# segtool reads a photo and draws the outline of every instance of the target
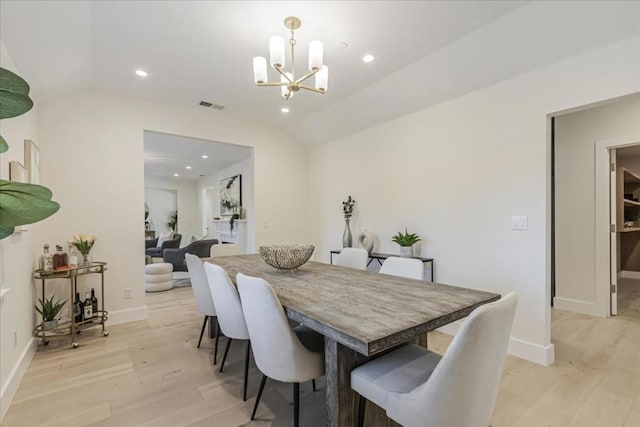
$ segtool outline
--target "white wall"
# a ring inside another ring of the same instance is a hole
[[[435,258],[436,281],[444,283],[505,293],[514,289],[519,298],[510,349],[512,353],[543,364],[553,362],[553,347],[550,340],[549,273],[549,216],[550,146],[548,136],[548,114],[640,90],[639,37],[634,37],[527,74],[332,142],[309,151],[308,213],[311,242],[317,245],[318,258],[328,262],[330,249],[339,248],[343,227],[341,203],[350,193],[357,201],[357,211],[352,222],[355,234],[365,228],[380,236],[381,251],[398,253],[398,249],[390,240],[392,235],[406,226],[423,237],[422,254]],[[528,215],[528,231],[511,231],[511,215]]]
[[[0,289],[12,289],[0,302],[0,420],[2,420],[23,373],[22,368],[26,368],[33,354],[32,337],[34,322],[32,273],[36,263],[36,248],[40,247],[39,230],[40,224],[27,225],[28,231],[14,234],[0,241]],[[8,161],[18,161],[24,164],[24,139],[31,139],[42,147],[36,127],[37,107],[32,110],[21,116],[9,119],[5,119],[0,122],[0,132],[9,144],[9,151],[0,156],[0,178],[8,180],[9,176]],[[20,74],[4,44],[0,41],[0,66]],[[41,175],[42,185],[48,185],[47,175]],[[14,342],[14,330],[18,340]]]
[[[256,242],[272,241],[276,235],[285,243],[293,242],[306,233],[306,217],[287,218],[285,208],[295,202],[306,205],[306,150],[303,146],[268,128],[213,115],[197,107],[185,108],[99,91],[85,91],[71,94],[42,104],[40,119],[40,136],[42,143],[43,172],[62,208],[43,228],[44,237],[50,241],[63,241],[74,233],[87,232],[97,235],[99,239],[94,248],[94,258],[108,262],[106,306],[110,313],[110,321],[124,321],[146,317],[144,294],[144,228],[141,224],[144,196],[143,132],[147,130],[238,144],[254,148],[255,172],[255,215],[260,224],[266,223],[269,227],[256,229]],[[124,288],[133,288],[132,299],[124,299]],[[274,186],[282,190],[276,193],[271,190]]]
[[[193,180],[164,178],[145,176],[145,200],[150,190],[163,191],[174,191],[177,198],[177,204],[173,211],[178,210],[178,232],[182,234],[181,248],[185,246],[190,242],[192,236],[199,237],[200,235],[199,219],[200,215],[198,204],[199,199],[197,181]],[[169,231],[169,227],[165,224],[170,220],[165,206],[165,211],[152,213],[154,214],[153,219],[156,231],[156,237],[162,232]],[[150,216],[152,215],[151,206],[150,204]]]
[[[253,159],[249,158],[242,161],[217,172],[201,178],[198,184],[198,194],[202,195],[202,189],[207,188],[213,188],[213,216],[216,217],[220,216],[220,180],[240,174],[242,177],[242,205],[245,211],[247,223],[247,249],[249,253],[255,252],[255,204]],[[201,221],[207,221],[207,225],[210,227],[212,218],[201,218]],[[202,197],[200,197],[200,208],[199,210],[202,214]],[[210,229],[209,231],[210,235],[214,231]]]
[[[173,215],[177,210],[177,191],[163,188],[147,188],[145,179],[145,202],[149,208],[149,215],[147,219],[152,226],[152,230],[156,231],[156,235],[170,231],[171,231],[167,224],[171,215]]]
[[[640,142],[640,93],[607,104],[559,116],[555,120],[556,182],[556,295],[554,302],[555,307],[593,314],[602,314],[597,306],[596,279],[594,273],[596,258],[595,235],[595,163],[594,144],[598,141],[625,137],[631,135],[638,135]]]

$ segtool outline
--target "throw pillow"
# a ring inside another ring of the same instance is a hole
[[[162,247],[162,245],[165,241],[173,239],[173,232],[169,232],[165,233],[161,233],[158,239],[157,246],[158,247]]]

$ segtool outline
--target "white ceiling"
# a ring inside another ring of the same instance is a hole
[[[266,124],[280,129],[308,144],[330,141],[375,124],[392,119],[616,41],[640,33],[640,4],[636,1],[556,1],[552,2],[496,1],[130,1],[1,1],[0,6],[0,38],[5,43],[22,75],[32,84],[36,98],[50,97],[72,89],[91,87],[119,91],[175,104],[195,106],[201,99],[226,106],[225,110],[210,113]],[[329,90],[325,95],[302,92],[288,102],[279,97],[279,88],[258,88],[253,84],[252,57],[268,55],[268,38],[275,34],[287,36],[282,20],[291,14],[300,17],[303,25],[297,32],[297,64],[305,65],[307,44],[312,38],[325,42],[325,63],[330,67]],[[376,61],[367,65],[360,60],[365,53],[376,55]],[[145,80],[133,74],[140,67],[150,74]],[[292,111],[286,116],[279,109],[287,103]]]
[[[230,144],[202,140],[155,132],[144,131],[144,158],[145,176],[150,176],[173,179],[182,179],[195,180],[219,171],[251,157],[251,148]],[[201,155],[207,155],[208,159],[203,159]],[[178,173],[180,177],[174,177],[173,173]],[[191,165],[191,169],[185,168]]]

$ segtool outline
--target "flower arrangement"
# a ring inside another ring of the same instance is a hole
[[[97,239],[95,235],[90,236],[85,234],[75,234],[72,240],[68,241],[69,244],[73,246],[84,256],[88,255],[94,244]]]
[[[349,195],[347,200],[342,202],[343,206],[343,214],[345,219],[349,219],[352,215],[354,206],[356,201]]]

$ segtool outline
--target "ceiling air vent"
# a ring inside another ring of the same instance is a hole
[[[209,102],[204,101],[200,101],[199,105],[208,108],[212,108],[216,110],[223,110],[225,107],[222,105],[217,104],[213,104]]]

